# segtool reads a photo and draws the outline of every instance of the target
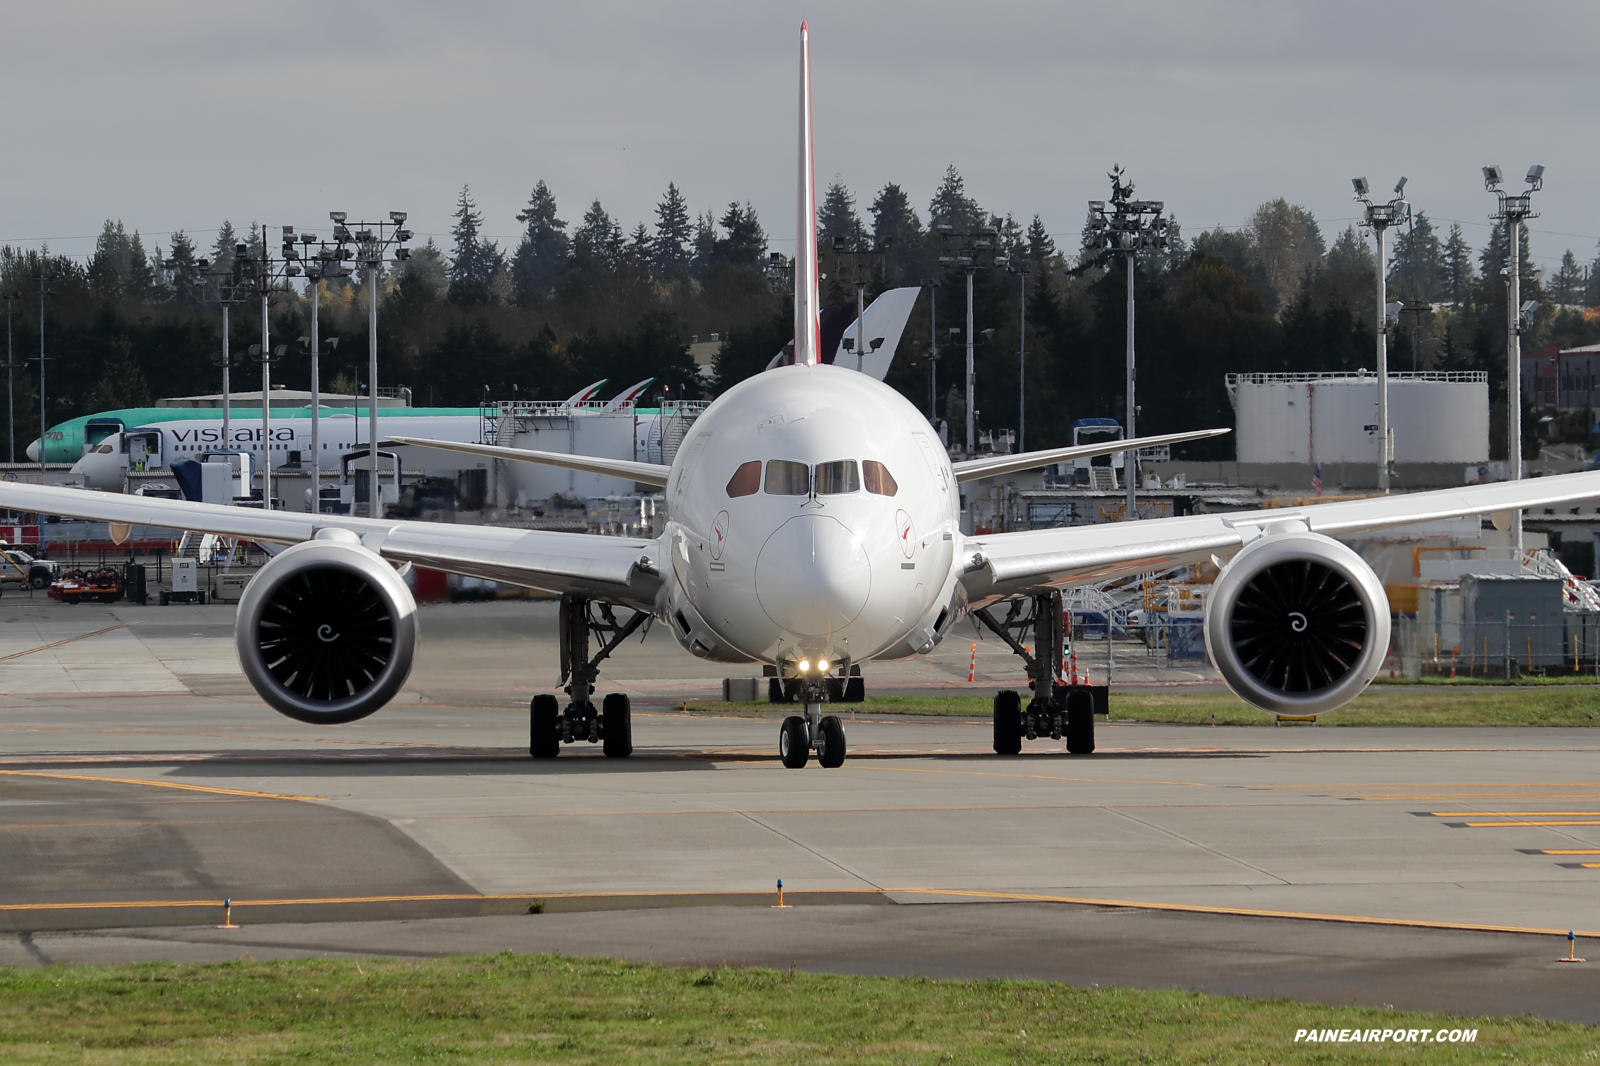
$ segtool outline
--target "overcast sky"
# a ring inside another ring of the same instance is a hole
[[[371,218],[406,209],[416,230],[445,244],[456,194],[465,183],[508,251],[519,228],[514,217],[541,177],[572,221],[597,197],[625,228],[647,220],[669,181],[676,181],[696,211],[749,199],[777,249],[792,254],[797,26],[803,16],[812,25],[818,185],[838,173],[866,206],[884,182],[901,182],[922,214],[945,165],[954,163],[986,210],[1038,214],[1070,245],[1112,162],[1127,166],[1141,196],[1165,201],[1189,235],[1212,226],[1238,227],[1261,201],[1281,196],[1314,210],[1329,240],[1354,217],[1349,178],[1364,174],[1382,191],[1404,173],[1413,205],[1440,220],[1461,220],[1475,248],[1483,243],[1494,198],[1483,190],[1479,167],[1498,162],[1516,179],[1535,161],[1548,168],[1532,236],[1534,253],[1550,268],[1568,246],[1588,263],[1600,237],[1592,193],[1600,170],[1594,99],[1600,5],[1574,0],[1424,3],[1156,0],[865,4],[860,2],[491,2],[69,3],[6,3],[0,58],[4,93],[0,241],[86,254],[104,218],[119,218],[157,244],[181,227],[207,246],[223,218],[325,231],[329,209]]]

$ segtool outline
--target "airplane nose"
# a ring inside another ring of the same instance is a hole
[[[28,445],[25,452],[27,459],[36,463],[39,459],[39,440],[37,439]]]
[[[858,538],[836,519],[818,515],[803,515],[791,519],[769,537],[758,558],[755,577],[757,597],[770,620],[793,634],[808,636],[827,636],[852,622],[862,611],[870,594],[871,576],[869,559]]]

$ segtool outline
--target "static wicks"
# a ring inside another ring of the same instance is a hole
[[[816,211],[810,82],[809,35],[807,24],[803,21],[800,28],[800,63],[796,248],[794,266],[795,295],[794,308],[794,360],[796,364],[815,365],[820,361],[820,330],[818,314],[818,261],[816,237]]]

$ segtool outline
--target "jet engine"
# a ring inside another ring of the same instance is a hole
[[[390,700],[409,676],[417,644],[416,607],[410,591],[392,566],[349,534],[343,539],[320,539],[297,544],[281,552],[263,567],[241,597],[236,623],[235,641],[244,673],[258,693],[281,714],[312,724],[342,724],[368,716]]]
[[[1358,695],[1379,671],[1389,648],[1390,620],[1386,595],[1374,572],[1353,550],[1325,536],[1307,532],[1265,536],[1241,550],[1217,579],[1207,610],[1204,631],[1208,652],[1234,694],[1257,707],[1275,713],[1312,714],[1334,709]]]

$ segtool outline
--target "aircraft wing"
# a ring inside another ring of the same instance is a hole
[[[151,525],[284,544],[312,539],[322,529],[345,529],[356,533],[366,547],[389,560],[559,593],[576,593],[650,611],[660,584],[657,543],[652,540],[539,530],[378,519],[257,509],[13,483],[0,483],[0,508],[120,523]]]
[[[1331,536],[1437,520],[1600,499],[1600,471],[1287,508],[1123,522],[996,534],[966,539],[964,585],[972,602],[979,603],[1050,588],[1061,588],[1205,559],[1212,554],[1227,554],[1272,528],[1303,529]]]
[[[1004,454],[954,462],[952,466],[957,481],[962,482],[1032,469],[1067,461],[1207,438],[1230,433],[1229,428],[1214,428],[1127,440],[1108,441],[1012,454]]]
[[[556,453],[499,446],[388,435],[386,439],[395,443],[463,453],[493,458],[555,466],[593,474],[615,477],[657,487],[666,487],[670,466],[629,460],[619,460],[567,453]]]

